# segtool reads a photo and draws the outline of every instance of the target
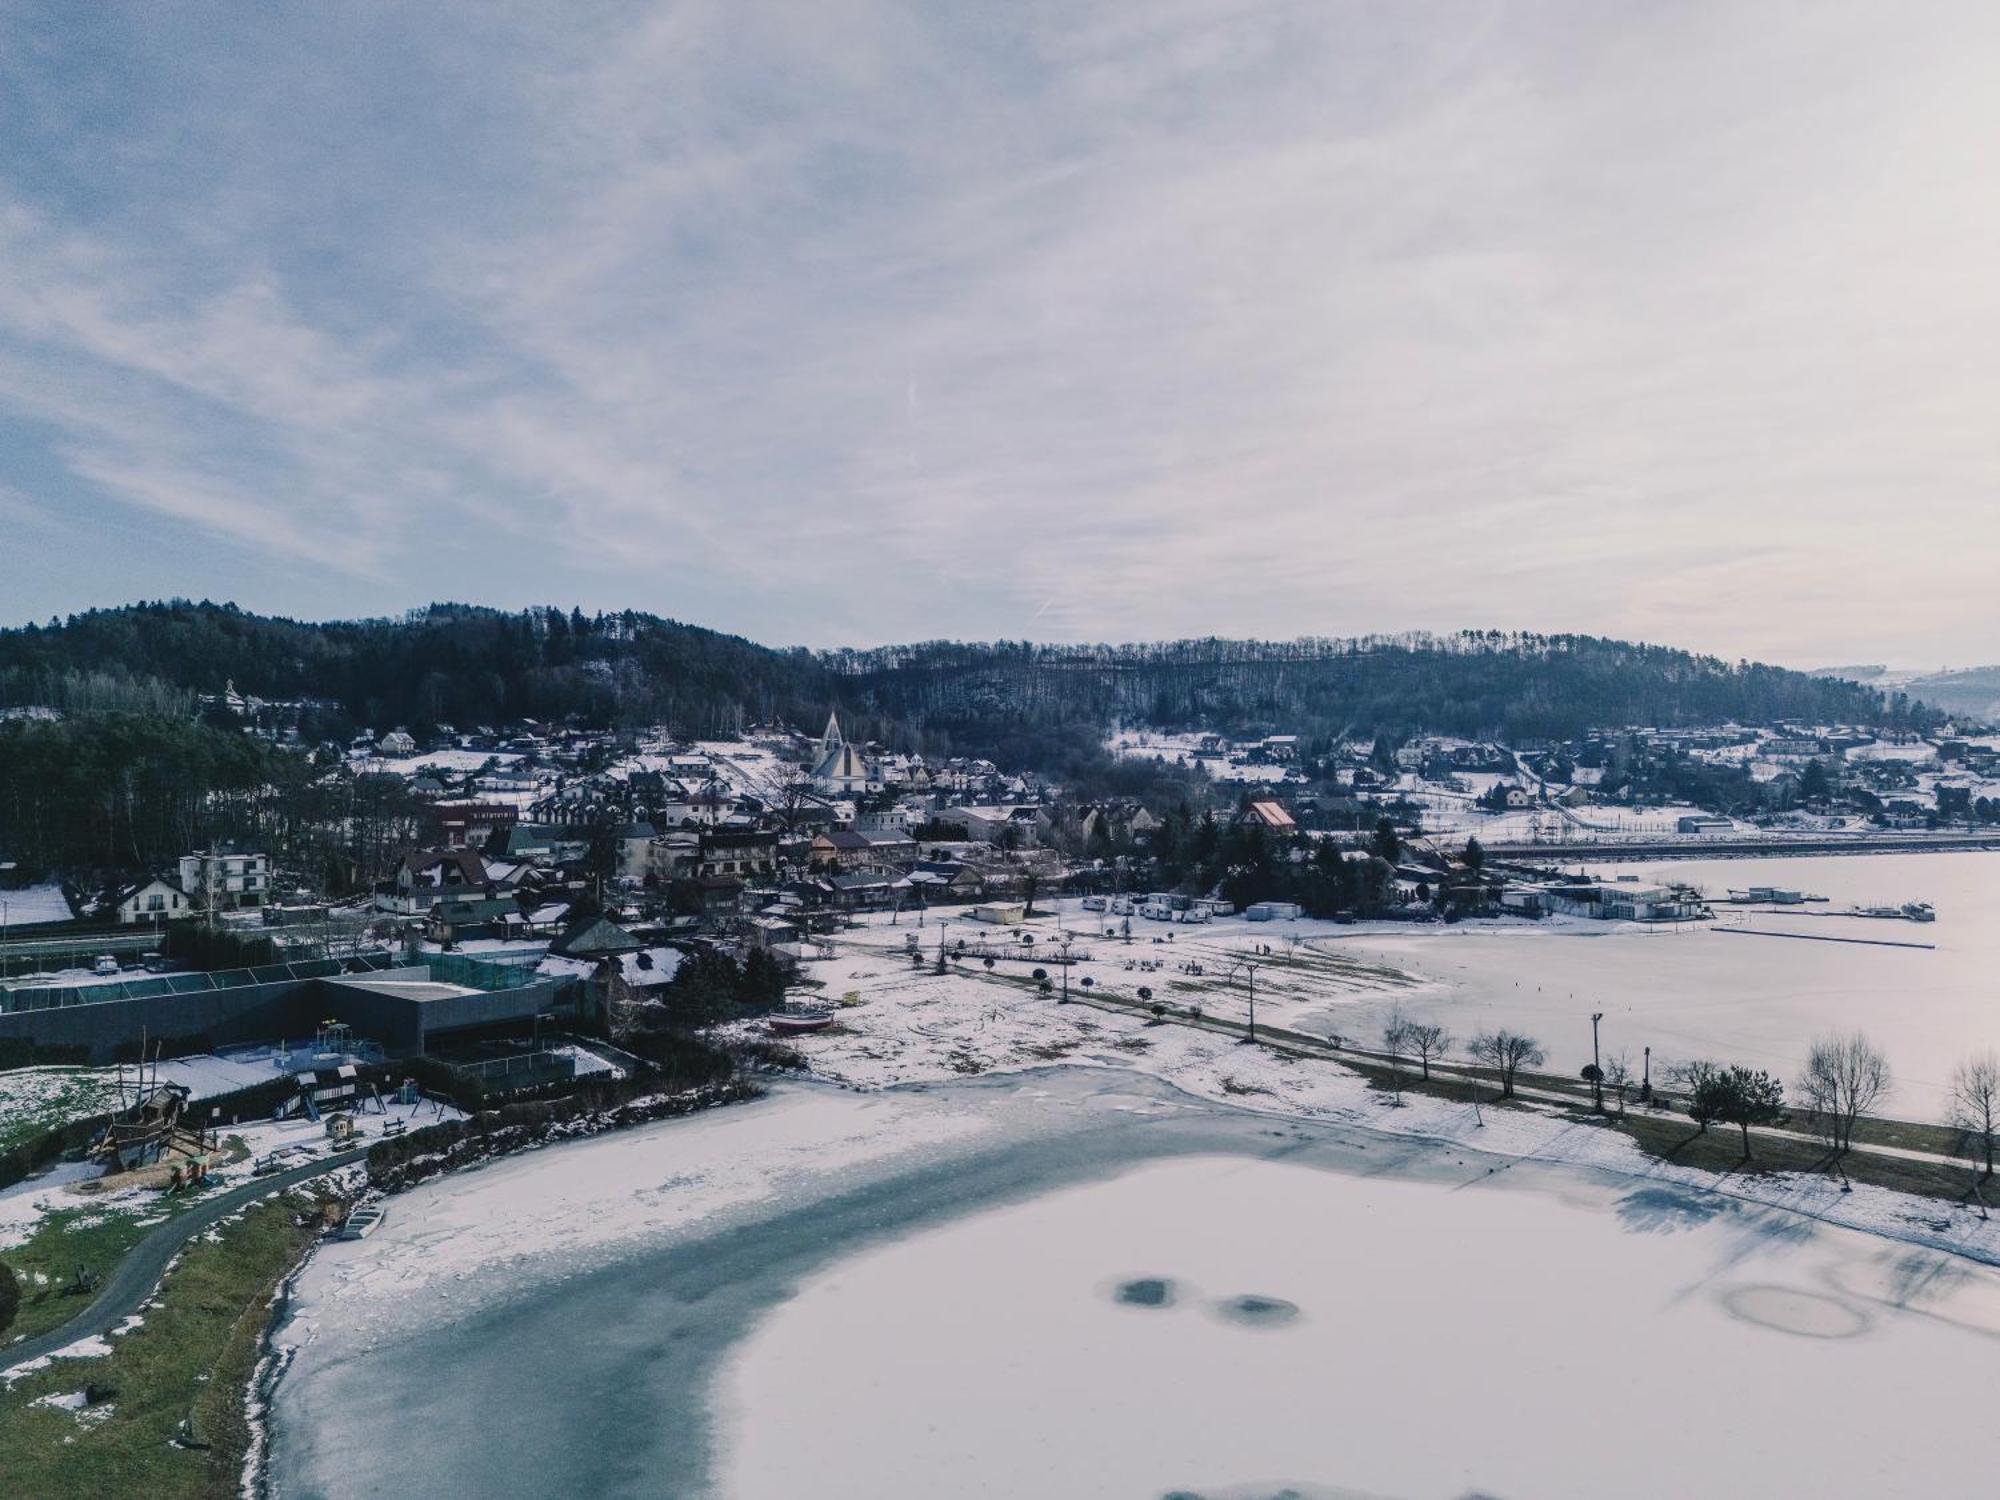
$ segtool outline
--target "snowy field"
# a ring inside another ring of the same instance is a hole
[[[1651,1160],[1620,1134],[1578,1127],[1567,1113],[1534,1109],[1479,1113],[1457,1101],[1414,1096],[1395,1109],[1359,1075],[1336,1064],[1243,1046],[1227,1037],[1082,1004],[1060,1005],[1036,992],[1028,963],[965,963],[942,975],[914,965],[900,948],[909,928],[878,922],[838,937],[835,958],[808,966],[832,997],[858,996],[828,1032],[790,1038],[818,1075],[868,1089],[1066,1065],[1129,1070],[1153,1076],[1197,1099],[1309,1120],[1358,1124],[1388,1134],[1477,1143],[1483,1151],[1640,1173],[1692,1186],[1712,1185],[1711,1174]],[[1135,921],[1135,942],[1095,939],[1070,974],[1073,997],[1097,990],[1132,1000],[1141,984],[1177,1007],[1199,1003],[1207,1015],[1248,1019],[1247,976],[1231,965],[1255,957],[1259,1022],[1340,1035],[1370,1047],[1391,1008],[1444,1021],[1461,1042],[1481,1025],[1527,1026],[1546,1038],[1558,1071],[1589,1058],[1589,1010],[1554,988],[1536,992],[1534,974],[1569,964],[1652,976],[1669,957],[1708,954],[1717,967],[1703,973],[1692,997],[1673,984],[1630,1001],[1617,1027],[1605,1001],[1608,1050],[1625,1045],[1642,1011],[1662,1026],[1684,1005],[1688,1050],[1654,1054],[1742,1056],[1743,1011],[1713,993],[1739,949],[1853,951],[1842,946],[1714,936],[1699,929],[1651,933],[1640,926],[1578,920],[1538,924],[1489,922],[1423,929],[1232,921],[1175,930],[1174,943],[1152,942],[1165,925]],[[1810,1211],[1830,1220],[2000,1262],[2000,1227],[1970,1213],[1863,1187],[1845,1195],[1827,1179],[1775,1174],[1740,1180],[1730,1189],[1754,1201]],[[978,924],[952,922],[945,940],[1010,934]],[[1058,928],[1044,918],[1028,927],[1044,949]],[[940,933],[934,920],[921,932],[932,959]],[[1902,1098],[1926,1102],[1913,1081]],[[1128,970],[1126,963],[1159,963],[1157,970]]]
[[[10,928],[34,924],[65,923],[75,919],[60,886],[45,884],[0,892],[0,902],[5,904],[6,923]]]
[[[1705,835],[1683,835],[1677,830],[1680,816],[1709,815],[1691,804],[1636,808],[1607,804],[1589,804],[1570,810],[1536,807],[1494,813],[1476,806],[1477,792],[1455,793],[1412,779],[1400,792],[1420,808],[1424,834],[1452,841],[1475,835],[1487,844],[1627,839],[1648,841],[1684,839],[1696,849]]]
[[[365,754],[354,758],[363,771],[413,777],[426,768],[434,768],[455,773],[477,772],[492,762],[495,769],[505,769],[520,762],[523,756],[512,753],[457,749],[442,749],[428,753],[401,757],[387,757]]]
[[[1190,927],[1133,920],[1134,942],[1088,937],[1090,960],[1072,969],[1072,994],[1091,986],[1130,999],[1143,984],[1160,1000],[1242,1020],[1248,1012],[1243,959],[1264,957],[1255,979],[1261,1018],[1307,1031],[1370,1042],[1393,1007],[1443,1024],[1463,1042],[1481,1028],[1512,1027],[1540,1038],[1556,1071],[1573,1072],[1591,1059],[1591,1013],[1603,1012],[1599,1039],[1606,1055],[1628,1052],[1636,1072],[1649,1045],[1656,1068],[1697,1056],[1748,1063],[1793,1079],[1813,1038],[1834,1029],[1863,1029],[1889,1054],[1897,1085],[1882,1112],[1918,1121],[1940,1118],[1954,1065],[1971,1052],[2000,1046],[1992,983],[2000,964],[2000,857],[1965,852],[1604,865],[1598,874],[1690,881],[1719,899],[1730,888],[1772,884],[1829,896],[1829,902],[1777,913],[1721,907],[1716,923],[1651,926],[1575,919],[1484,921],[1445,925],[1220,922]],[[899,950],[913,926],[878,920],[837,938],[835,958],[807,966],[831,999],[857,991],[866,1004],[844,1015],[841,1033],[800,1043],[837,1076],[865,1085],[1070,1059],[1089,1047],[1042,1013],[1018,982],[1049,959],[1059,927],[1099,934],[1107,919],[1064,900],[1059,917],[1030,924],[1041,958],[942,976],[915,969]],[[1842,908],[1920,900],[1934,903],[1938,920],[1925,924],[1826,915]],[[1000,941],[1007,932],[948,916],[949,939]],[[1812,940],[1822,935],[1933,945],[1911,949]],[[918,934],[927,958],[936,955],[938,912]]]
[[[942,1493],[988,1497],[1302,1493],[1572,1497],[1721,1495],[1966,1496],[1991,1492],[1984,1445],[1944,1437],[1983,1431],[2000,1311],[2000,1277],[1767,1213],[1741,1212],[1657,1188],[1603,1200],[1364,1178],[1265,1161],[1210,1156],[1143,1166],[1115,1179],[988,1211],[840,1262],[771,1314],[732,1361],[718,1399],[728,1437],[722,1492],[738,1500],[890,1500]],[[1875,1413],[1875,1420],[1827,1421],[1828,1412]]]
[[[1283,780],[1290,767],[1275,763],[1231,764],[1226,755],[1199,753],[1200,734],[1170,734],[1146,731],[1119,731],[1106,742],[1106,747],[1114,756],[1149,760],[1160,759],[1172,764],[1201,765],[1217,783],[1239,783],[1249,785],[1275,785]]]

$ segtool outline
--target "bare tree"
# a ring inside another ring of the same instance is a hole
[[[1611,1090],[1617,1098],[1619,1118],[1625,1118],[1627,1097],[1633,1084],[1633,1078],[1628,1051],[1622,1051],[1607,1058],[1603,1067],[1603,1086]]]
[[[1476,1034],[1468,1045],[1468,1054],[1475,1062],[1493,1069],[1498,1075],[1502,1098],[1514,1096],[1517,1073],[1524,1066],[1539,1066],[1547,1060],[1544,1050],[1534,1038],[1502,1028]]]
[[[1982,1164],[1981,1182],[1993,1177],[1995,1170],[1996,1134],[2000,1134],[2000,1057],[1990,1050],[1960,1061],[1953,1073],[1950,1096],[1950,1124],[1963,1133],[1968,1157]]]
[[[1411,1024],[1399,1006],[1389,1012],[1381,1030],[1382,1048],[1389,1058],[1390,1078],[1394,1105],[1401,1106],[1402,1057],[1408,1047],[1408,1037]]]
[[[1852,1148],[1855,1127],[1859,1119],[1891,1092],[1891,1075],[1886,1057],[1859,1031],[1822,1037],[1814,1042],[1798,1084],[1799,1097],[1817,1133],[1838,1156]]]
[[[1449,1032],[1439,1023],[1410,1021],[1405,1027],[1405,1043],[1409,1051],[1419,1059],[1423,1080],[1430,1080],[1430,1063],[1446,1056],[1453,1040]]]

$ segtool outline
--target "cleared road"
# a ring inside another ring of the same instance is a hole
[[[167,1220],[129,1251],[106,1278],[97,1295],[82,1312],[52,1331],[0,1347],[0,1368],[9,1368],[57,1351],[86,1338],[107,1333],[140,1308],[155,1292],[169,1262],[188,1239],[246,1204],[366,1157],[367,1146],[326,1157],[229,1189]]]

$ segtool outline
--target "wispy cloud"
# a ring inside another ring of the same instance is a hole
[[[771,640],[864,641],[953,634],[1297,633],[1473,623],[1618,632],[1782,659],[2000,656],[1981,565],[1996,549],[2000,217],[1980,154],[2000,123],[2000,12],[1965,4],[1914,28],[1874,7],[1191,4],[961,10],[856,1],[807,7],[693,3],[495,11],[459,31],[401,9],[263,18],[240,34],[47,10],[15,70],[30,123],[0,182],[0,411],[24,425],[11,485],[45,511],[65,486],[234,543],[189,590],[271,604],[304,560],[349,580],[329,594],[374,609],[442,594],[657,607]],[[101,69],[102,118],[78,113],[74,67]],[[64,557],[53,549],[32,614],[63,606]],[[95,561],[157,592],[143,557]]]

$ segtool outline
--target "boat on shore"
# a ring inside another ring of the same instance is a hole
[[[773,1014],[768,1019],[768,1028],[772,1034],[783,1036],[807,1034],[824,1030],[831,1026],[837,1018],[835,1012],[828,1010],[799,1010]]]
[[[340,1240],[358,1240],[366,1238],[377,1230],[386,1216],[386,1206],[379,1201],[364,1199],[349,1212],[337,1236]]]

